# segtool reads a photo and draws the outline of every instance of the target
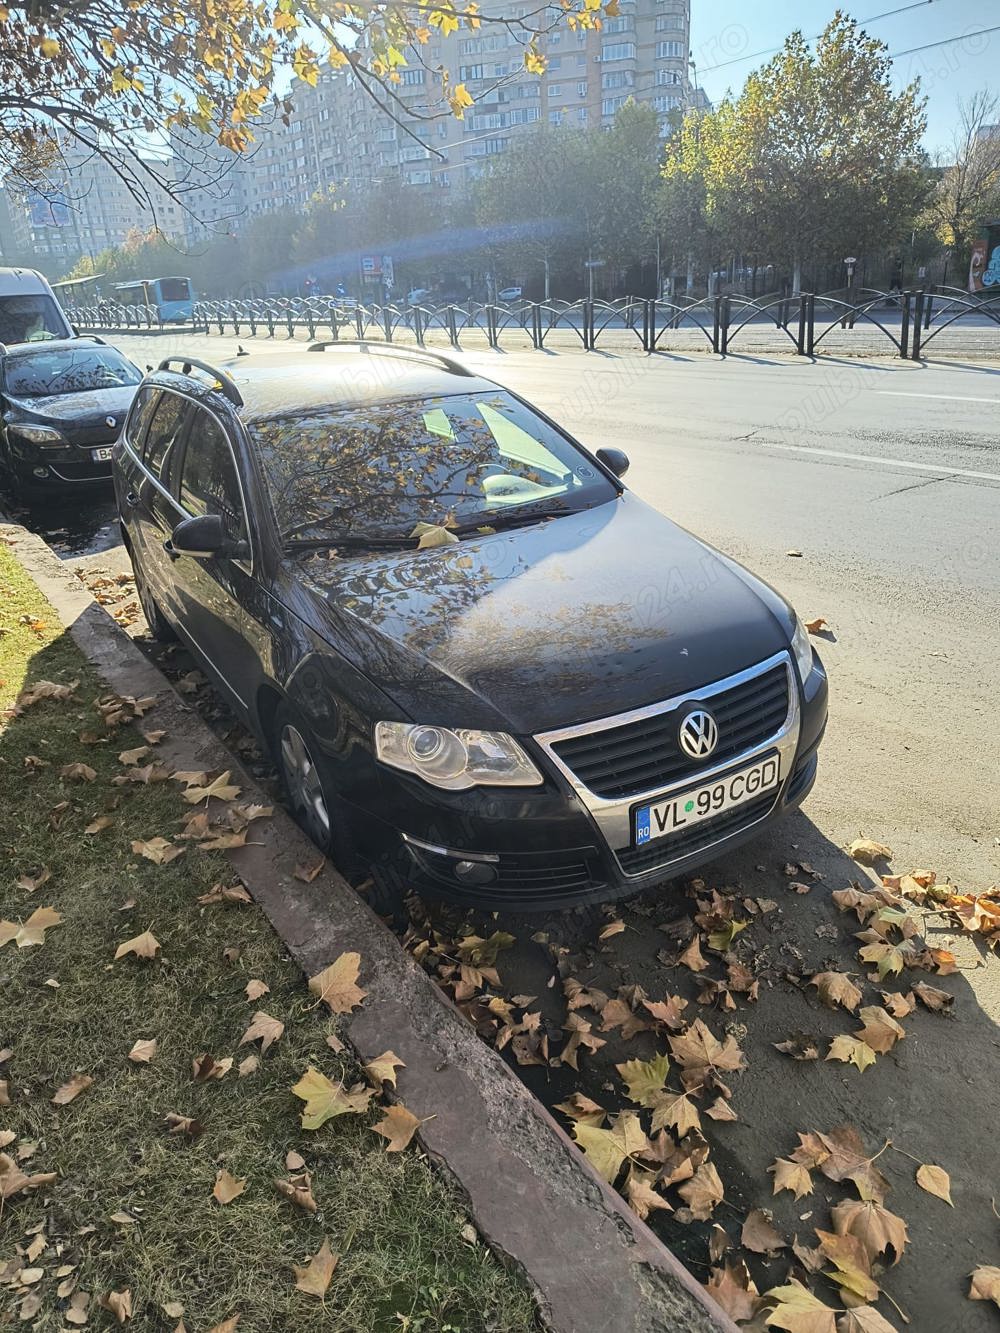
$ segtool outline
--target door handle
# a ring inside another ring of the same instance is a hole
[[[126,505],[130,508],[134,508],[138,506],[140,502],[140,496],[135,492],[130,490],[125,494],[124,499]]]

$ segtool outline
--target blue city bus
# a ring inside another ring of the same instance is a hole
[[[116,301],[124,305],[143,305],[155,308],[160,321],[164,323],[185,323],[193,318],[193,304],[196,296],[189,277],[175,277],[155,279],[144,279],[115,285],[113,289]]]

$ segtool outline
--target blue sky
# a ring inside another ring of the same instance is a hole
[[[984,88],[1000,93],[1000,3],[996,0],[924,0],[903,12],[872,23],[867,20],[906,6],[909,0],[857,0],[841,7],[865,25],[870,34],[886,42],[892,54],[957,36],[963,40],[902,56],[894,62],[896,84],[901,87],[918,74],[928,97],[928,127],[925,143],[930,152],[948,149],[958,118],[958,100]],[[798,27],[810,38],[821,32],[837,8],[836,0],[735,0],[691,0],[691,45],[700,84],[714,102],[731,89],[738,92],[747,74],[770,57],[744,58],[780,45],[788,33]],[[974,38],[968,34],[996,26],[996,32]]]

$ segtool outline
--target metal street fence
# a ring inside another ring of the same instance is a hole
[[[832,293],[775,294],[754,298],[726,295],[691,302],[630,298],[613,301],[482,303],[427,305],[367,304],[325,297],[197,301],[190,325],[164,325],[155,307],[102,304],[72,309],[69,317],[82,332],[181,332],[257,337],[378,339],[419,345],[443,341],[455,348],[484,344],[491,348],[520,345],[544,351],[553,342],[595,352],[602,345],[635,345],[648,354],[684,343],[724,356],[750,346],[792,347],[797,355],[813,358],[819,350],[856,350],[857,330],[867,335],[866,350],[889,344],[900,358],[918,360],[938,336],[962,322],[978,331],[977,352],[1000,354],[1000,295],[980,300],[954,288],[897,292],[864,292],[851,301]]]

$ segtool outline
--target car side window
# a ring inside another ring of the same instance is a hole
[[[126,424],[124,435],[134,451],[141,456],[144,436],[158,398],[158,390],[151,386],[141,388],[133,401]]]
[[[160,479],[162,485],[168,486],[171,461],[181,438],[187,414],[188,406],[184,399],[168,391],[164,391],[153,411],[144,446],[144,462],[152,474]]]
[[[232,449],[225,431],[217,419],[204,409],[195,408],[182,464],[179,494],[180,505],[190,515],[218,514],[222,517],[227,537],[233,541],[244,541],[247,536],[242,496]]]

